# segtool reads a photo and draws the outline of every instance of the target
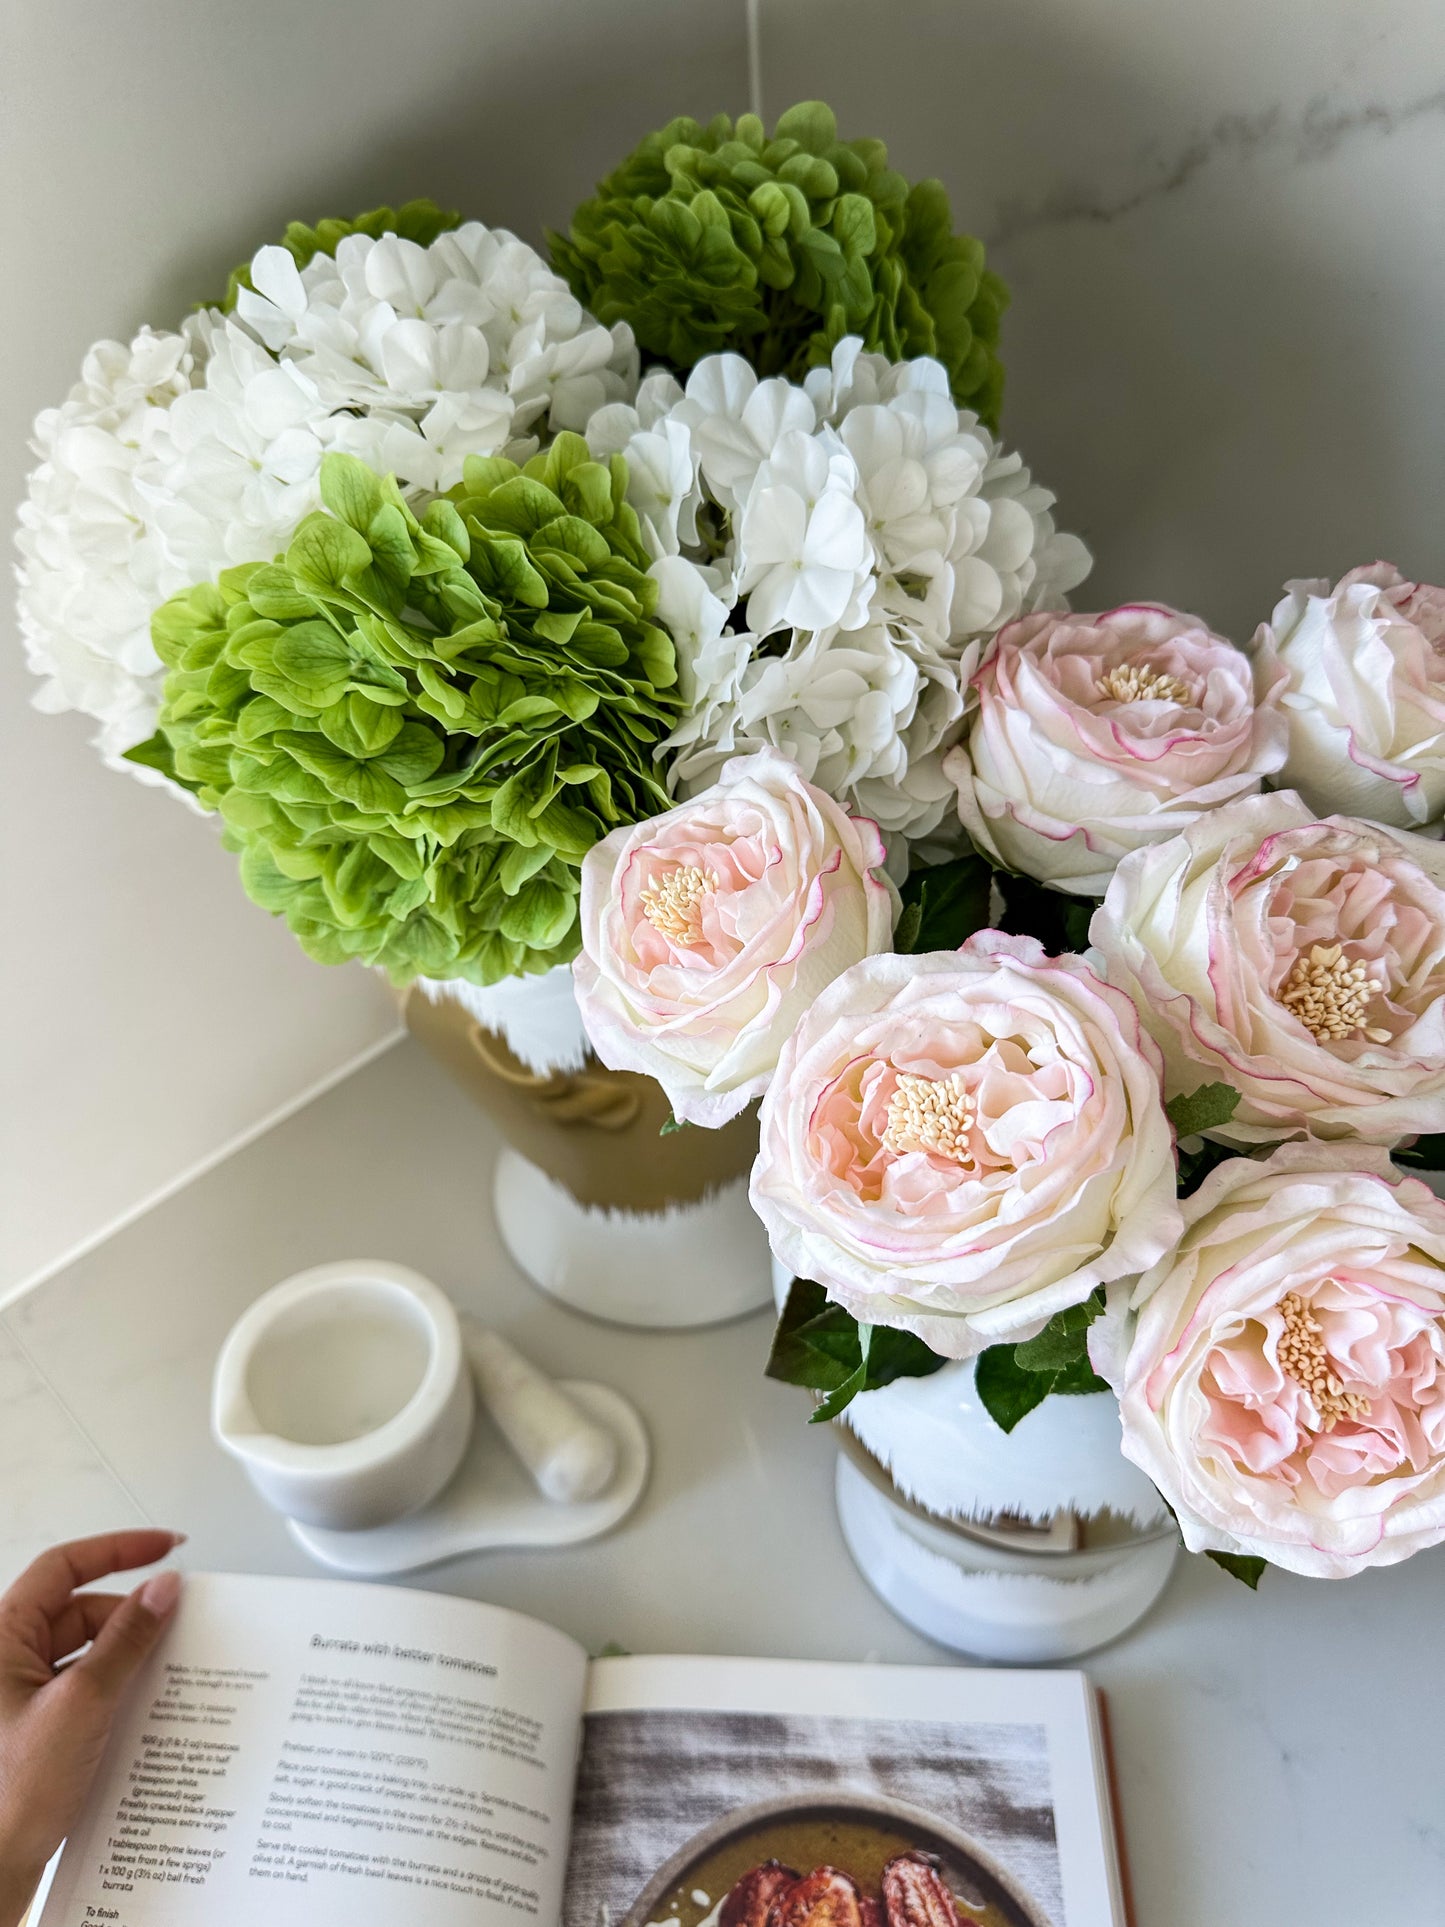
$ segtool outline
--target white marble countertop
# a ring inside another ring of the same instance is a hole
[[[639,1512],[613,1537],[569,1552],[479,1556],[424,1576],[423,1584],[498,1601],[546,1617],[593,1648],[614,1639],[630,1649],[941,1662],[946,1656],[897,1622],[867,1589],[845,1553],[832,1505],[833,1440],[805,1423],[798,1396],[760,1376],[770,1329],[766,1316],[690,1337],[637,1335],[598,1327],[556,1308],[520,1280],[496,1246],[487,1198],[494,1142],[487,1120],[407,1041],[0,1315],[0,1583],[45,1542],[112,1524],[148,1521],[189,1531],[183,1561],[197,1568],[286,1573],[311,1569],[284,1529],[208,1437],[208,1381],[219,1341],[247,1301],[291,1271],[328,1258],[366,1253],[412,1264],[509,1333],[552,1372],[612,1381],[641,1406],[655,1440],[656,1473]],[[1139,1927],[1221,1927],[1222,1922],[1436,1927],[1445,1922],[1445,1691],[1437,1651],[1445,1594],[1445,1551],[1341,1585],[1314,1584],[1271,1573],[1256,1598],[1202,1561],[1183,1561],[1161,1605],[1138,1631],[1086,1663],[1109,1700]]]

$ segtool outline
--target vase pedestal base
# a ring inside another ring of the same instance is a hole
[[[1157,1536],[1139,1543],[1078,1553],[1008,1553],[981,1539],[975,1544],[945,1522],[936,1523],[891,1499],[845,1456],[837,1466],[837,1505],[845,1542],[865,1579],[889,1608],[915,1630],[951,1650],[1000,1663],[1029,1664],[1071,1660],[1120,1636],[1148,1612],[1165,1589],[1180,1548],[1174,1535]]]
[[[498,1159],[494,1182],[494,1210],[501,1239],[516,1265],[533,1283],[571,1309],[607,1323],[648,1330],[696,1329],[731,1321],[772,1303],[768,1247],[763,1228],[749,1206],[746,1178],[733,1179],[695,1202],[671,1205],[661,1212],[640,1212],[585,1205],[539,1167],[508,1145]]]

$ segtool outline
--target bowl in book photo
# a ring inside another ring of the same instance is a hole
[[[621,1927],[956,1927],[1050,1927],[1047,1916],[985,1847],[963,1830],[906,1804],[871,1794],[840,1792],[771,1800],[726,1814],[693,1837],[656,1872],[629,1911]]]

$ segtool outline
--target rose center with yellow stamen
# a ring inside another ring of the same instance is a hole
[[[1391,1040],[1390,1030],[1366,1025],[1368,1004],[1385,989],[1363,962],[1346,959],[1341,945],[1313,944],[1308,954],[1297,957],[1278,995],[1278,1001],[1322,1043],[1345,1040],[1362,1031],[1370,1042],[1385,1043]]]
[[[963,1163],[972,1161],[968,1138],[974,1119],[966,1088],[958,1072],[940,1080],[912,1073],[898,1073],[897,1085],[888,1102],[886,1126],[882,1139],[883,1147],[897,1154],[928,1153]]]
[[[715,873],[692,864],[674,869],[640,894],[641,907],[645,916],[662,935],[677,944],[688,946],[701,941],[703,936],[700,921],[701,905],[717,887],[718,879]]]
[[[1370,1402],[1362,1394],[1345,1391],[1329,1360],[1321,1326],[1299,1293],[1291,1291],[1283,1296],[1279,1308],[1285,1322],[1277,1349],[1279,1367],[1307,1393],[1318,1415],[1321,1431],[1330,1432],[1341,1419],[1358,1420],[1369,1416]]]
[[[1184,704],[1191,702],[1192,693],[1188,686],[1178,678],[1165,672],[1152,669],[1145,664],[1118,664],[1097,682],[1099,694],[1123,703],[1147,700],[1156,700]]]

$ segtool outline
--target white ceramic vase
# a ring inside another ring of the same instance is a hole
[[[952,1521],[936,1521],[878,1486],[847,1456],[839,1456],[836,1497],[845,1543],[870,1586],[901,1619],[942,1646],[981,1659],[1012,1665],[1069,1661],[1119,1637],[1150,1611],[1167,1584],[1180,1548],[1172,1525],[1136,1539],[1093,1547],[1048,1546],[1042,1535],[1036,1550],[1021,1550],[1016,1531],[994,1537]]]
[[[841,1447],[835,1494],[845,1540],[866,1581],[901,1619],[940,1644],[975,1657],[1015,1664],[1070,1660],[1121,1635],[1154,1605],[1167,1583],[1179,1551],[1176,1528],[1152,1482],[1121,1455],[1117,1402],[1107,1393],[1047,1399],[1006,1435],[984,1410],[975,1390],[973,1362],[949,1363],[927,1378],[905,1379],[854,1399],[838,1423]],[[790,1282],[775,1269],[775,1296],[781,1301]]]

